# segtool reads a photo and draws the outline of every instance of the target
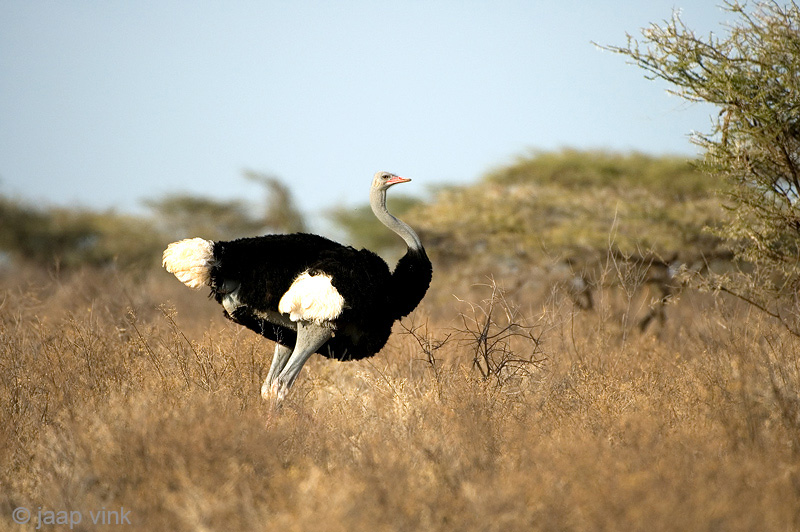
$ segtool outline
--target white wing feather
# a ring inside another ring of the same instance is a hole
[[[308,272],[304,272],[296,278],[288,290],[282,297],[278,306],[279,312],[289,315],[290,319],[295,322],[302,320],[315,322],[319,324],[325,321],[336,319],[341,313],[344,307],[344,299],[333,286],[329,275],[321,274],[312,276]]]

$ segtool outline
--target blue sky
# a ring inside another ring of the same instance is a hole
[[[688,133],[708,130],[713,109],[666,94],[666,83],[646,81],[643,72],[618,55],[600,50],[590,43],[625,44],[625,32],[638,35],[641,27],[670,18],[674,8],[699,35],[718,30],[731,17],[712,0],[410,1],[122,1],[72,1],[4,0],[0,3],[0,192],[32,202],[127,211],[141,210],[141,200],[183,191],[225,199],[257,197],[261,189],[240,177],[245,168],[277,175],[290,185],[301,208],[312,220],[329,206],[363,204],[373,172],[385,169],[414,179],[404,191],[423,193],[428,185],[474,181],[487,171],[535,149],[598,148],[695,155]]]

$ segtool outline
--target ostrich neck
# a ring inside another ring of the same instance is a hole
[[[370,194],[370,205],[376,217],[387,227],[399,235],[406,243],[409,249],[418,250],[422,249],[422,245],[420,239],[411,227],[388,212],[386,205],[386,190],[372,190]]]

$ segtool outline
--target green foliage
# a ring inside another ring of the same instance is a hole
[[[257,183],[264,187],[266,195],[264,205],[264,212],[262,224],[267,228],[269,233],[286,233],[303,232],[307,230],[303,216],[296,206],[289,187],[273,176],[252,171],[246,171],[244,175],[246,179]]]
[[[487,181],[504,184],[536,183],[542,185],[553,185],[568,189],[577,189],[589,187],[600,187],[622,190],[632,187],[651,190],[663,194],[680,197],[703,197],[715,192],[720,186],[696,170],[695,162],[680,156],[662,156],[656,157],[640,153],[621,153],[598,150],[586,151],[571,149],[564,149],[554,152],[535,151],[530,157],[519,157],[514,164],[497,169],[486,177]]]
[[[85,265],[102,266],[113,264],[124,269],[142,269],[158,265],[166,242],[172,239],[196,236],[215,239],[228,239],[272,232],[304,231],[305,225],[302,216],[295,206],[288,188],[275,178],[249,171],[245,177],[261,184],[266,192],[263,215],[251,214],[252,209],[246,202],[235,200],[221,201],[205,197],[179,194],[145,202],[156,214],[155,219],[119,214],[112,211],[98,212],[82,209],[34,207],[0,196],[0,249],[15,259],[46,266],[70,269]]]
[[[255,210],[251,204],[238,200],[220,200],[187,194],[175,194],[152,200],[148,200],[144,203],[155,213],[163,232],[175,238],[182,238],[200,236],[204,238],[225,240],[268,233],[282,233],[301,232],[307,229],[302,215],[295,205],[289,188],[275,177],[252,171],[245,171],[245,178],[258,184],[264,188],[265,195],[261,214],[254,214]]]
[[[0,249],[22,260],[48,266],[71,268],[81,265],[105,266],[113,263],[129,268],[142,268],[157,263],[161,242],[149,222],[135,217],[120,215],[109,211],[104,213],[56,208],[38,209],[0,196]]]
[[[146,205],[154,211],[163,231],[178,238],[198,236],[211,239],[228,239],[255,235],[265,226],[263,220],[250,214],[245,204],[237,200],[221,201],[205,197],[185,194],[175,194],[155,200],[147,200]]]
[[[679,252],[701,255],[715,250],[718,240],[702,231],[704,225],[717,225],[723,214],[719,199],[713,194],[710,182],[690,161],[671,156],[657,157],[596,151],[563,150],[555,153],[538,153],[490,173],[478,184],[468,187],[444,189],[430,205],[414,211],[412,224],[427,235],[426,243],[441,255],[465,259],[511,257],[517,261],[539,263],[555,255],[581,256],[584,262],[605,255],[610,245],[626,253],[649,251],[665,256]]]
[[[780,319],[800,334],[800,309],[795,299],[800,283],[800,213],[797,202],[800,191],[800,8],[793,2],[784,6],[776,2],[759,3],[752,11],[738,2],[727,2],[725,8],[737,17],[723,39],[713,34],[702,40],[676,16],[670,21],[644,29],[642,43],[628,36],[628,46],[608,48],[629,57],[652,77],[667,80],[673,87],[673,92],[688,100],[713,103],[721,110],[708,135],[697,134],[693,140],[705,150],[704,167],[710,174],[724,179],[730,185],[731,215],[719,233],[727,238],[738,255],[755,266],[752,274],[738,279],[719,279],[718,287],[738,294]]]

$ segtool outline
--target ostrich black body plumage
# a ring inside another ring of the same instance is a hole
[[[282,399],[295,380],[306,360],[314,352],[338,360],[354,360],[372,356],[382,349],[389,337],[393,322],[414,310],[426,293],[432,277],[432,266],[416,233],[406,224],[389,213],[386,207],[386,191],[393,185],[411,181],[386,172],[377,172],[374,177],[370,191],[370,204],[376,218],[406,241],[408,250],[392,272],[384,260],[371,251],[343,245],[323,237],[309,234],[274,235],[214,242],[200,238],[187,239],[170,244],[164,253],[163,262],[166,269],[190,288],[210,287],[213,298],[222,305],[228,318],[277,343],[270,369],[262,390],[264,397]]]
[[[344,297],[345,305],[340,316],[330,322],[335,335],[317,350],[318,354],[338,360],[354,360],[373,356],[384,346],[390,335],[393,322],[411,312],[421,301],[430,283],[432,272],[431,265],[424,250],[409,250],[392,273],[386,262],[372,251],[345,246],[318,235],[299,233],[288,235],[271,235],[214,243],[214,265],[211,269],[211,296],[221,304],[225,295],[237,289],[240,305],[231,313],[224,311],[226,317],[273,341],[291,347],[295,344],[296,330],[268,318],[299,273],[307,270],[311,275],[326,274],[330,276],[332,285]]]

